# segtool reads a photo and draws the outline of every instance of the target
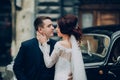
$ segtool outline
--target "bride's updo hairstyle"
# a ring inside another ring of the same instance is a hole
[[[74,35],[77,40],[80,40],[82,35],[82,33],[80,27],[77,23],[78,23],[78,18],[75,16],[71,14],[69,14],[62,17],[63,18],[58,19],[57,24],[58,22],[58,26],[60,29],[61,33],[70,35]]]

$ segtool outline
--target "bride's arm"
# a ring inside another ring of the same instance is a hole
[[[51,55],[48,55],[50,54],[46,51],[47,49],[47,43],[44,43],[43,46],[43,55],[46,67],[49,68],[51,68],[57,61],[59,57],[60,51],[59,46],[57,44],[59,43],[57,42],[54,47],[54,49]]]

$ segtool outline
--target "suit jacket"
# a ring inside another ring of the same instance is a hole
[[[17,56],[16,55],[15,62],[13,68],[13,70],[16,76],[17,80],[54,80],[54,73],[55,69],[54,71],[55,67],[54,66],[51,68],[46,68],[43,57],[43,54],[39,47],[38,40],[35,38],[28,40],[22,43]],[[53,49],[56,42],[55,40],[50,39],[50,53],[51,53]]]

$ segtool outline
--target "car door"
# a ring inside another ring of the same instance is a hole
[[[108,75],[108,80],[120,80],[120,64],[118,65],[119,64],[114,64],[112,65],[108,65],[107,69],[108,67],[108,73],[107,71]]]
[[[116,79],[114,80],[120,80],[120,62],[119,64],[120,60],[117,59],[120,59],[120,37],[119,37],[113,41],[113,44],[110,51],[110,55],[107,67],[108,69],[108,75],[112,76],[112,77]]]
[[[108,76],[106,74],[108,70],[107,71],[106,66],[102,65],[100,65],[94,66],[96,65],[92,66],[88,68],[86,68],[86,72],[88,80],[108,80],[106,76]]]
[[[109,70],[106,69],[105,62],[105,57],[106,59],[105,55],[107,54],[107,50],[109,45],[108,45],[110,41],[110,38],[108,36],[100,34],[84,34],[82,38],[81,45],[81,49],[83,57],[85,64],[86,72],[88,80],[103,80],[105,79],[107,75],[107,71]]]

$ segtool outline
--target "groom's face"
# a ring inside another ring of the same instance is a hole
[[[44,33],[47,37],[48,38],[52,37],[54,35],[53,32],[54,34],[54,29],[52,21],[50,19],[47,19],[43,20],[43,27],[41,27],[41,31],[43,35]]]

